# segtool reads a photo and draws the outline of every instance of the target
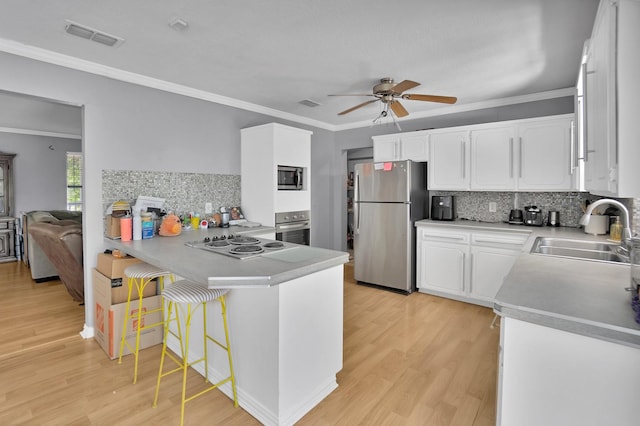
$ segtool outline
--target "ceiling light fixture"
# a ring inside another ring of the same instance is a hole
[[[183,19],[179,18],[172,18],[168,23],[171,28],[177,31],[183,31],[187,29],[189,25],[187,21]]]
[[[65,26],[65,31],[69,34],[93,41],[110,47],[116,47],[123,43],[125,39],[111,35],[74,22],[67,20],[67,24]]]

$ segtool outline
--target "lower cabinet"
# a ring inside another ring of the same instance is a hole
[[[464,230],[456,229],[455,226],[445,227],[437,225],[431,226],[418,226],[417,251],[418,258],[416,275],[418,291],[491,307],[504,278],[513,265],[529,235],[528,233],[507,231],[476,231],[472,229]]]

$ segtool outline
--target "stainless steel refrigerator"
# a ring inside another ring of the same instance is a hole
[[[428,207],[428,199],[426,175],[426,164],[409,161],[364,163],[355,165],[354,184],[354,274],[358,282],[377,285],[407,293],[415,291],[415,231],[414,222],[427,217]]]

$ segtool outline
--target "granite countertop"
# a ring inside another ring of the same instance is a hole
[[[530,233],[521,253],[496,296],[493,310],[500,315],[633,347],[640,348],[640,324],[636,323],[630,304],[631,298],[625,288],[630,286],[630,265],[564,258],[530,253],[536,237],[543,236],[584,240],[607,241],[606,236],[595,236],[584,233],[582,229],[557,227],[535,227],[497,223],[487,223],[467,221],[441,221],[425,220],[416,222],[416,226],[443,226],[480,230],[496,230],[508,232],[526,232]]]
[[[232,226],[228,228],[214,228],[203,230],[190,230],[173,237],[154,236],[150,239],[126,242],[104,238],[105,247],[120,250],[153,265],[164,268],[183,278],[206,285],[211,288],[246,288],[269,287],[326,269],[346,263],[348,259],[348,253],[300,245],[290,249],[271,253],[249,259],[240,260],[200,249],[186,246],[185,243],[225,235],[259,235],[274,232],[274,228],[268,227],[243,228],[238,226]]]

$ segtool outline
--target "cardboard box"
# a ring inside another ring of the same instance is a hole
[[[120,258],[116,257],[111,254],[99,253],[98,256],[96,269],[105,276],[112,280],[112,287],[118,286],[122,285],[122,281],[124,276],[124,270],[129,266],[141,262],[141,260],[131,256],[128,256]]]
[[[98,294],[102,302],[107,306],[123,303],[127,301],[128,293],[128,285],[122,285],[114,286],[113,280],[105,276],[96,269],[93,269],[93,283],[94,293]],[[157,293],[157,282],[155,281],[146,285],[143,294],[143,298],[155,296]],[[138,300],[138,295],[136,289],[133,289],[132,294],[132,300]],[[94,299],[98,300],[98,296],[94,295]]]
[[[112,280],[100,273],[96,268],[92,272],[95,307],[95,338],[111,360],[119,357],[120,340],[122,335],[128,287],[111,287]],[[151,329],[142,331],[140,338],[140,348],[142,349],[162,342],[163,332],[162,326],[158,326]],[[156,285],[148,285],[145,289],[143,301],[143,309],[149,311],[161,307],[161,296],[156,296]],[[137,328],[137,320],[129,319],[127,326],[127,341],[130,345],[135,346],[135,332]],[[154,324],[162,321],[163,314],[159,311],[143,316],[143,324]],[[136,312],[138,308],[137,295],[132,295],[137,299],[130,305],[130,312]],[[131,353],[125,345],[124,355]]]
[[[115,239],[121,237],[120,218],[116,218],[110,214],[106,215],[105,214],[104,227],[105,236],[109,238]]]

